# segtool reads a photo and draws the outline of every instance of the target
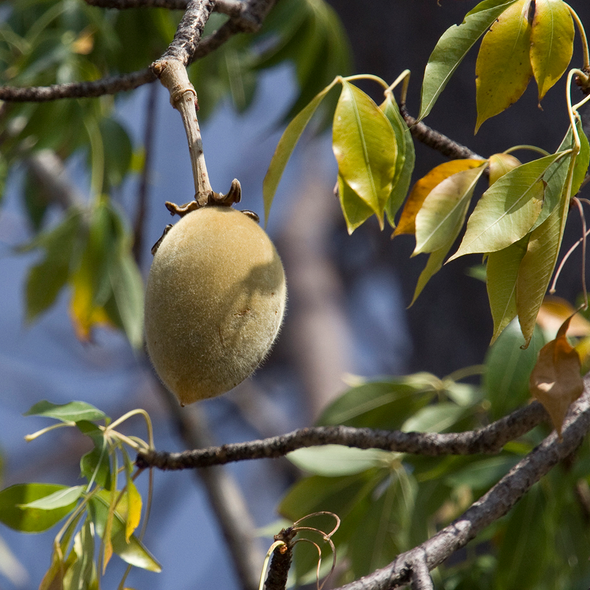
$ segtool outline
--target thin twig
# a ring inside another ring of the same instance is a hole
[[[121,10],[140,8],[164,8],[174,10],[186,10],[188,4],[188,0],[85,0],[88,5],[97,7]],[[237,0],[216,0],[214,11],[232,17],[238,17],[243,9],[244,3]]]
[[[133,73],[117,76],[112,76],[89,82],[79,82],[46,86],[32,86],[26,87],[0,86],[0,100],[10,102],[46,102],[60,99],[73,98],[90,98],[132,90],[142,85],[155,81],[157,77],[150,67]],[[251,0],[242,3],[242,8],[239,18],[232,17],[216,31],[204,38],[193,50],[193,54],[190,59],[190,63],[207,55],[217,49],[231,38],[235,34],[246,32],[252,32],[258,30],[267,14],[274,5],[276,0]],[[229,3],[225,3],[229,12],[233,10]]]
[[[375,448],[389,451],[433,456],[477,454],[481,453],[492,454],[498,453],[506,443],[523,435],[548,417],[544,408],[536,401],[516,411],[481,429],[459,433],[424,433],[378,430],[337,426],[303,428],[284,435],[261,440],[175,453],[152,451],[138,453],[136,461],[139,467],[156,467],[163,470],[173,470],[190,469],[245,460],[280,457],[300,448],[336,444],[364,449]]]

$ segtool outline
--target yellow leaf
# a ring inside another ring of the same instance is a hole
[[[78,339],[85,342],[90,340],[92,328],[98,325],[114,326],[104,308],[93,304],[92,285],[81,273],[79,273],[73,277],[72,283],[73,291],[70,303],[70,313],[76,334]]]
[[[572,17],[567,5],[561,0],[536,0],[531,36],[530,58],[535,79],[538,86],[539,102],[546,93],[561,77],[567,68],[572,58],[575,29]]]
[[[127,479],[127,489],[128,511],[125,526],[125,539],[128,543],[131,536],[137,528],[140,522],[141,517],[142,503],[141,495],[139,493],[134,483],[129,476]]]
[[[544,346],[539,353],[539,357],[530,377],[529,384],[531,394],[545,407],[560,438],[563,424],[568,408],[583,392],[583,380],[580,373],[581,367],[580,357],[577,352],[567,341],[566,335],[572,315],[560,327],[556,338]]]
[[[571,316],[571,319],[568,331],[569,336],[574,337],[584,337],[590,335],[590,322],[581,314],[576,311],[569,302],[564,299],[553,296],[546,296],[539,311],[537,318],[537,322],[544,331],[552,335],[557,333],[560,327],[567,318]]]
[[[415,183],[406,202],[397,226],[393,235],[411,234],[415,234],[415,219],[429,193],[438,185],[447,178],[459,172],[482,165],[482,160],[472,159],[463,159],[446,162],[436,167]]]
[[[521,165],[521,162],[515,157],[510,154],[499,153],[492,155],[489,159],[489,184],[490,186],[495,183],[498,179],[511,170]]]
[[[484,121],[502,112],[519,99],[524,92],[533,73],[530,58],[531,26],[529,22],[529,11],[532,0],[518,0],[501,14],[483,38],[476,64],[476,96],[477,112],[476,133]]]

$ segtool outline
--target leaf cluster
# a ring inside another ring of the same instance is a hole
[[[430,458],[376,450],[363,450],[333,445],[298,450],[286,456],[304,472],[304,477],[289,489],[278,508],[282,516],[295,520],[306,514],[323,510],[337,513],[342,519],[342,525],[333,538],[341,568],[338,583],[348,583],[393,561],[397,555],[423,542],[462,513],[504,475],[544,437],[547,428],[539,427],[521,439],[510,443],[496,456],[451,456],[444,458]],[[526,588],[545,589],[575,586],[589,575],[587,546],[579,541],[589,536],[581,521],[583,513],[574,490],[588,487],[587,465],[590,455],[584,450],[573,469],[558,469],[533,488],[511,513],[487,529],[469,545],[466,554],[431,573],[436,583],[446,588]],[[517,326],[512,323],[491,348],[484,366],[482,387],[459,382],[460,374],[440,379],[431,374],[421,373],[380,381],[359,381],[325,410],[318,420],[318,425],[344,425],[362,428],[397,429],[404,431],[453,432],[481,426],[496,416],[507,414],[529,398],[528,379],[538,351],[546,341],[543,332],[537,327],[530,350],[522,350],[523,338]],[[294,583],[313,582],[317,553],[304,546],[295,549]],[[529,555],[542,556],[536,568],[530,568]],[[575,568],[563,570],[562,562],[576,560]]]
[[[93,442],[93,448],[80,459],[80,473],[86,484],[68,487],[64,485],[38,483],[16,484],[0,491],[0,522],[14,530],[30,533],[40,533],[65,520],[54,540],[51,564],[40,585],[40,590],[55,588],[72,589],[79,588],[100,589],[99,579],[114,553],[129,565],[124,577],[126,578],[132,566],[159,573],[162,568],[135,533],[140,523],[142,512],[142,498],[134,482],[139,472],[134,467],[126,447],[136,450],[149,448],[151,444],[151,423],[144,411],[134,411],[113,422],[104,413],[88,403],[78,401],[60,405],[41,400],[24,415],[55,419],[58,423],[27,437],[29,441],[55,428],[74,427]],[[136,437],[128,437],[114,429],[134,414],[142,414],[148,423],[149,444]],[[121,478],[124,484],[119,488]]]

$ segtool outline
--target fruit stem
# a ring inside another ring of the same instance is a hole
[[[188,77],[186,69],[181,61],[170,58],[162,58],[150,66],[162,83],[170,91],[170,99],[172,106],[180,112],[187,137],[195,187],[195,200],[201,206],[207,203],[213,191],[210,182],[205,161],[201,134],[197,116],[198,105],[196,92]]]

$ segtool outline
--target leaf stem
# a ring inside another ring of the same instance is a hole
[[[590,73],[590,51],[588,41],[584,27],[582,22],[578,15],[575,11],[570,5],[566,3],[567,8],[568,8],[573,19],[578,29],[580,36],[582,44],[583,50],[583,69],[584,71],[579,74],[583,77],[586,82],[588,82],[588,73]]]
[[[547,156],[551,154],[547,151],[534,145],[520,144],[522,145],[517,145],[507,149],[502,153],[506,154],[510,154],[517,150],[524,150],[524,149],[536,152],[543,156]]]
[[[408,68],[402,72],[390,86],[386,89],[385,94],[387,96],[393,94],[393,90],[397,87],[399,83],[403,81],[403,83],[400,95],[400,104],[406,104],[407,91],[409,83],[411,72]]]
[[[359,80],[371,80],[376,82],[382,86],[386,91],[390,86],[381,78],[375,75],[369,74],[359,74],[351,76],[341,78],[348,82]]]

